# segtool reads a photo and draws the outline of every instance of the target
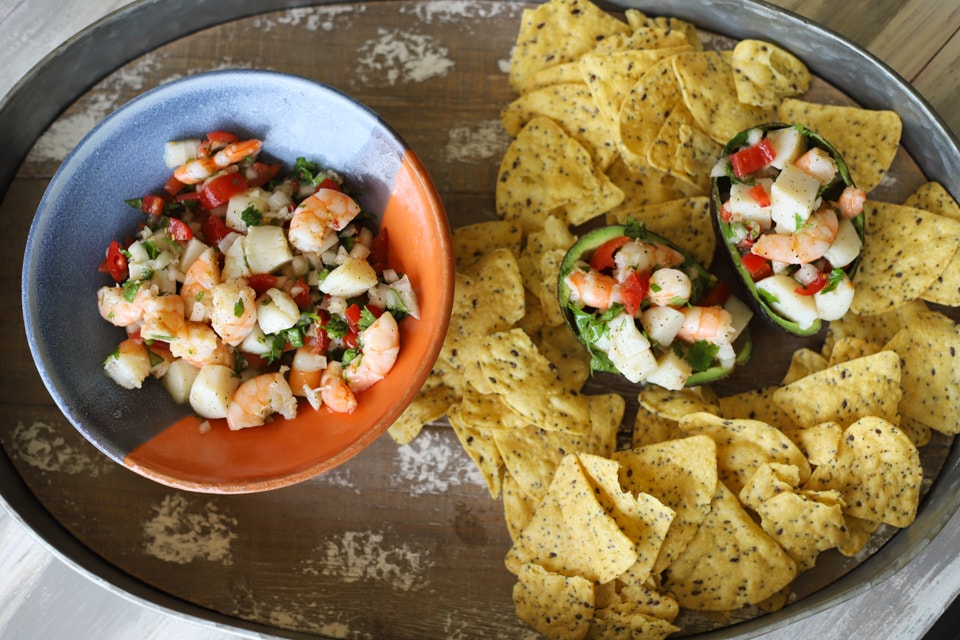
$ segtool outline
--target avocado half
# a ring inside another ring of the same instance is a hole
[[[709,272],[685,251],[666,238],[645,229],[642,224],[632,223],[605,226],[590,231],[581,236],[568,250],[560,266],[558,281],[558,300],[561,312],[568,327],[591,356],[591,371],[603,371],[616,374],[620,373],[602,350],[597,349],[583,334],[584,322],[593,315],[578,308],[571,301],[571,292],[565,281],[580,260],[586,260],[601,246],[608,241],[623,236],[669,246],[684,256],[684,262],[678,268],[686,270],[690,274],[698,274],[693,280],[693,292],[690,303],[696,304],[718,281],[717,277]],[[752,343],[748,326],[734,342],[736,357],[732,367],[713,366],[702,371],[695,371],[686,381],[685,386],[690,387],[710,383],[728,376],[736,366],[744,365],[750,358],[752,351]]]
[[[846,163],[838,150],[819,134],[801,125],[775,122],[752,127],[737,134],[723,148],[721,158],[727,158],[724,174],[711,179],[711,216],[717,236],[725,250],[721,252],[727,259],[747,293],[747,301],[756,312],[769,323],[789,334],[803,337],[818,334],[824,323],[818,318],[810,327],[802,328],[795,322],[781,315],[763,299],[751,276],[741,263],[739,250],[731,240],[733,235],[729,224],[722,220],[720,214],[723,203],[728,199],[734,179],[729,156],[741,148],[747,146],[751,132],[759,130],[765,133],[774,129],[794,128],[806,138],[810,147],[817,146],[827,151],[838,165],[838,175],[832,182],[822,187],[819,193],[820,197],[829,200],[836,200],[847,186],[855,186]],[[865,236],[865,217],[862,213],[852,220],[862,244]],[[859,256],[843,270],[852,280],[860,261]]]

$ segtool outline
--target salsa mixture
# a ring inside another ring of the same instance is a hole
[[[376,232],[376,222],[343,188],[343,177],[301,157],[287,174],[280,163],[259,159],[262,142],[215,130],[203,138],[168,142],[163,157],[172,174],[159,192],[126,201],[146,216],[134,238],[109,243],[101,268],[115,283],[98,289],[98,312],[111,324],[126,328],[127,336],[104,362],[105,373],[124,388],[140,388],[149,375],[159,379],[177,402],[188,402],[199,417],[225,420],[232,430],[261,425],[277,414],[292,419],[302,397],[316,410],[323,406],[337,413],[351,413],[357,406],[359,393],[380,381],[392,369],[400,349],[399,320],[418,316],[417,298],[408,277],[387,267],[385,231]]]

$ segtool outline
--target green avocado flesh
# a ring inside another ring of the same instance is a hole
[[[584,335],[585,328],[596,314],[579,309],[571,300],[571,292],[566,283],[566,277],[575,269],[578,262],[587,260],[600,247],[610,240],[625,236],[668,246],[683,255],[685,261],[677,268],[697,276],[692,278],[694,285],[690,303],[695,304],[718,279],[681,249],[664,237],[646,230],[641,224],[631,223],[626,225],[610,225],[587,232],[572,245],[561,262],[558,281],[558,301],[567,326],[591,355],[591,367],[593,371],[604,371],[616,374],[620,373],[602,350],[595,346],[590,338]],[[688,387],[714,382],[730,374],[735,366],[745,364],[750,358],[752,346],[748,329],[744,329],[734,344],[736,355],[734,367],[724,367],[716,364],[703,370],[695,370],[684,383]]]
[[[729,141],[722,151],[722,157],[727,158],[725,175],[712,177],[711,199],[712,219],[717,236],[725,250],[721,252],[725,255],[747,293],[747,301],[764,320],[789,334],[802,337],[815,335],[822,329],[823,321],[818,319],[808,327],[802,327],[796,322],[776,311],[760,292],[749,272],[743,265],[740,251],[733,240],[735,236],[730,224],[723,221],[720,214],[723,205],[729,197],[734,179],[729,156],[739,149],[747,146],[750,132],[759,130],[765,133],[777,129],[794,128],[805,137],[809,148],[818,147],[828,152],[838,165],[837,177],[830,183],[820,188],[819,196],[825,200],[835,200],[847,186],[854,186],[848,167],[839,152],[820,135],[802,126],[782,123],[769,123],[743,131]],[[862,213],[852,220],[862,245],[864,238],[864,216]],[[842,270],[852,279],[856,271],[860,259],[859,257]]]

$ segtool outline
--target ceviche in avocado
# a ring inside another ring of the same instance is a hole
[[[566,254],[559,275],[559,301],[568,324],[591,355],[592,370],[617,373],[634,383],[648,383],[674,390],[715,380],[726,375],[749,358],[750,344],[747,328],[753,311],[730,293],[730,289],[690,257],[666,239],[648,231],[638,222],[599,228],[583,235]]]
[[[792,334],[808,335],[818,332],[822,322],[841,318],[849,308],[854,296],[853,276],[862,250],[865,192],[854,185],[842,157],[826,140],[800,125],[772,124],[744,131],[729,142],[713,174],[714,220],[729,257],[763,316]]]
[[[362,400],[361,392],[380,381],[393,367],[400,349],[399,320],[418,317],[417,297],[410,279],[388,267],[386,234],[344,188],[342,176],[300,157],[290,171],[261,157],[261,140],[242,140],[228,132],[211,132],[203,138],[167,142],[164,160],[171,169],[170,179],[153,193],[126,201],[144,216],[135,237],[110,242],[100,269],[114,281],[98,290],[97,303],[101,318],[126,330],[127,336],[104,361],[104,372],[124,388],[140,388],[147,377],[158,377],[177,402],[188,403],[201,418],[224,419],[232,430],[265,424],[276,414],[292,419],[302,398],[315,410],[323,406],[337,413],[351,413]]]

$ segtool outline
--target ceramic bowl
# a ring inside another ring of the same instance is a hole
[[[204,73],[165,84],[134,99],[102,121],[72,151],[52,179],[38,209],[29,234],[22,273],[22,304],[28,340],[42,379],[63,413],[90,442],[112,459],[142,475],[169,486],[202,492],[235,493],[274,489],[311,478],[345,462],[384,433],[416,395],[439,353],[451,312],[454,271],[449,227],[442,203],[420,160],[395,131],[371,110],[333,89],[299,77],[272,72],[247,70]],[[380,217],[380,225],[388,230],[390,266],[409,275],[419,295],[421,318],[401,321],[401,355],[387,378],[361,394],[358,409],[347,415],[312,409],[304,401],[295,420],[278,419],[262,427],[231,431],[218,420],[205,433],[189,405],[177,405],[157,381],[149,378],[139,390],[125,390],[106,377],[101,365],[125,334],[99,317],[95,291],[111,280],[97,270],[109,241],[132,235],[140,219],[123,200],[158,191],[171,172],[162,159],[166,141],[200,136],[215,129],[264,140],[264,153],[290,167],[299,155],[339,171],[364,208]]]

